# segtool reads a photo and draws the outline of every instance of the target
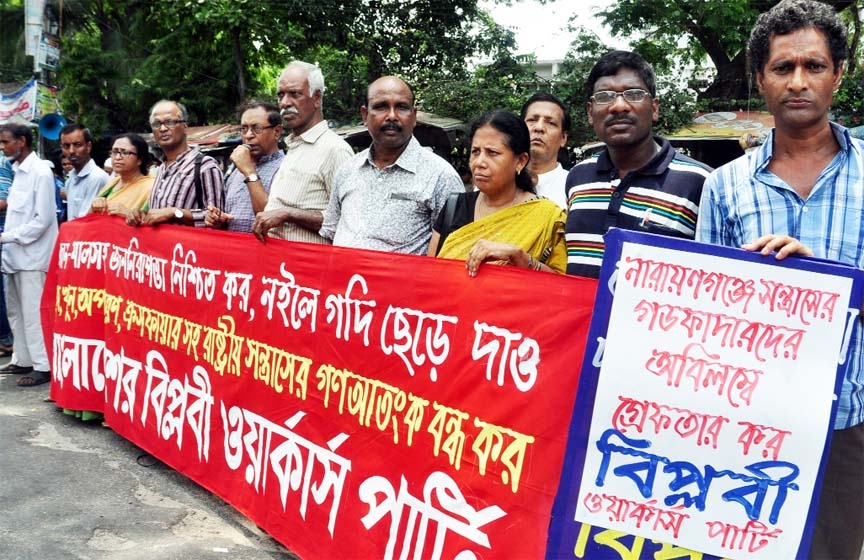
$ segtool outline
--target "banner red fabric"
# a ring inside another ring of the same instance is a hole
[[[420,549],[422,558],[471,558],[542,558],[558,483],[596,287],[595,281],[488,265],[472,280],[461,262],[271,240],[265,245],[246,235],[170,226],[133,229],[118,219],[94,216],[62,225],[42,303],[46,341],[52,361],[51,396],[60,407],[101,411],[115,431],[226,500],[303,558],[364,557],[394,558]]]

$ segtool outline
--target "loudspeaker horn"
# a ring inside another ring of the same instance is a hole
[[[42,117],[39,122],[39,130],[41,135],[48,140],[55,140],[59,139],[61,129],[67,124],[67,120],[61,115],[57,113],[49,113]]]

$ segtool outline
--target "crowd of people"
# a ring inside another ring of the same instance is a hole
[[[189,146],[186,134],[189,115],[181,102],[163,99],[152,107],[148,121],[164,158],[153,178],[148,173],[151,156],[146,142],[137,134],[120,134],[111,146],[112,177],[91,161],[91,132],[75,123],[61,130],[61,148],[70,168],[64,187],[68,219],[96,212],[123,216],[130,226],[177,225],[223,229],[251,234],[263,243],[271,238],[464,260],[469,277],[491,264],[598,278],[608,229],[615,227],[738,247],[778,259],[802,254],[864,266],[864,144],[829,120],[828,112],[844,71],[848,48],[845,27],[831,7],[814,0],[784,0],[758,18],[746,47],[757,85],[777,125],[762,146],[715,170],[678,152],[668,141],[652,131],[661,109],[652,68],[635,53],[615,50],[600,57],[589,74],[585,116],[606,148],[567,171],[557,162],[571,123],[570,109],[551,93],[539,93],[526,100],[520,115],[496,109],[482,115],[470,126],[470,191],[449,163],[420,145],[413,135],[417,113],[412,88],[401,78],[387,75],[369,84],[360,114],[373,140],[370,147],[357,154],[328,125],[323,114],[324,77],[317,66],[296,60],[288,65],[277,80],[276,104],[264,101],[249,102],[240,115],[241,144],[230,155],[232,166],[224,175],[216,161]],[[19,386],[39,385],[51,380],[38,307],[57,228],[53,170],[33,152],[30,129],[17,125],[0,125],[0,214],[5,313],[0,305],[0,352],[12,358],[0,372],[21,374]],[[864,533],[864,339],[858,328],[851,347],[821,494],[811,558],[858,559]],[[278,145],[286,132],[284,152]]]

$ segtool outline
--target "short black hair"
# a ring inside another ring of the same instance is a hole
[[[238,121],[246,111],[259,108],[264,109],[267,114],[267,120],[269,125],[272,126],[282,125],[283,121],[279,107],[274,104],[261,100],[252,100],[241,105],[238,111]]]
[[[9,132],[15,140],[23,138],[25,139],[25,144],[28,148],[32,148],[33,138],[31,130],[25,125],[18,123],[9,123],[0,125],[0,132],[5,131]]]
[[[536,102],[547,102],[552,103],[560,107],[563,113],[562,128],[563,132],[569,132],[571,125],[571,119],[569,110],[561,99],[553,94],[546,92],[538,92],[530,96],[526,102],[522,105],[521,112],[521,116],[524,120],[531,105]]]
[[[491,126],[507,138],[506,144],[515,155],[527,154],[530,162],[530,133],[524,119],[509,111],[501,110],[493,110],[485,113],[471,123],[468,139],[469,145],[473,142],[473,138],[478,129],[484,126]],[[530,171],[527,164],[516,177],[516,186],[522,190],[534,193],[535,189]]]
[[[846,28],[834,10],[826,4],[813,0],[783,0],[758,17],[751,32],[747,47],[748,58],[752,70],[761,74],[769,55],[771,38],[776,35],[786,35],[802,29],[813,28],[822,32],[826,37],[834,66],[835,75],[840,69],[848,56],[848,45]]]
[[[629,51],[615,50],[602,55],[591,69],[586,84],[589,95],[593,92],[596,81],[603,77],[616,75],[621,68],[627,68],[636,72],[644,83],[652,98],[656,97],[656,82],[654,70],[642,57],[635,53]]]
[[[92,143],[92,137],[91,133],[88,128],[79,123],[69,123],[62,128],[60,132],[60,136],[68,135],[73,133],[77,131],[82,131],[84,138],[86,142]]]
[[[112,141],[112,149],[115,142],[120,139],[127,139],[136,149],[139,160],[139,169],[143,175],[148,175],[151,158],[148,145],[144,138],[137,134],[133,133],[124,133],[115,137]]]

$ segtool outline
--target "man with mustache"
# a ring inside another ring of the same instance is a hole
[[[604,235],[612,227],[692,239],[695,234],[698,208],[703,184],[711,168],[677,152],[666,139],[652,134],[652,125],[659,117],[659,103],[656,93],[654,72],[650,65],[633,52],[613,51],[602,56],[592,68],[587,81],[587,89],[592,92],[587,103],[587,116],[597,135],[607,145],[602,152],[576,165],[569,173],[566,184],[569,210],[566,227],[568,254],[567,274],[598,278],[605,248]]]
[[[564,103],[555,95],[545,92],[539,92],[532,95],[522,106],[521,116],[528,127],[531,139],[529,169],[536,178],[535,188],[538,195],[548,198],[566,210],[567,206],[565,186],[568,173],[558,161],[559,151],[566,146],[571,123],[569,111]]]
[[[829,121],[829,110],[844,73],[844,64],[849,54],[846,26],[831,6],[812,0],[784,0],[757,18],[748,43],[749,67],[755,71],[757,87],[776,123],[762,146],[719,168],[706,180],[696,240],[756,251],[779,260],[789,255],[811,256],[843,262],[858,268],[864,267],[864,142],[852,137],[847,129]],[[820,492],[809,559],[859,559],[864,539],[864,345],[864,337],[860,323],[851,333],[834,426]]]
[[[272,181],[284,158],[284,154],[279,148],[278,143],[282,133],[282,118],[279,108],[273,104],[260,101],[252,101],[243,106],[240,121],[242,143],[233,150],[230,156],[233,166],[225,178],[226,195],[224,211],[211,205],[205,217],[205,225],[209,227],[220,228],[238,232],[251,233],[256,214],[263,211],[267,203]]]
[[[63,127],[60,132],[61,150],[72,166],[65,184],[67,207],[67,214],[69,221],[86,215],[89,211],[92,200],[108,181],[109,175],[91,159],[92,139],[90,131],[81,124],[73,123]]]
[[[321,235],[333,240],[333,245],[421,255],[427,254],[434,222],[451,193],[464,192],[463,182],[455,170],[447,161],[420,145],[413,135],[417,115],[413,91],[402,79],[388,75],[375,81],[367,88],[367,103],[359,110],[372,139],[372,146],[356,155],[340,169],[335,179],[334,191],[324,216]]]
[[[273,181],[264,211],[257,214],[251,229],[259,240],[265,243],[268,236],[289,240],[323,244],[331,242],[318,234],[323,220],[323,212],[330,197],[336,172],[342,164],[354,155],[350,145],[329,128],[322,111],[324,84],[323,74],[317,66],[301,61],[292,61],[282,72],[277,83],[277,96],[285,128],[292,132],[286,139],[286,153]],[[255,173],[246,177],[250,184],[259,179]]]

